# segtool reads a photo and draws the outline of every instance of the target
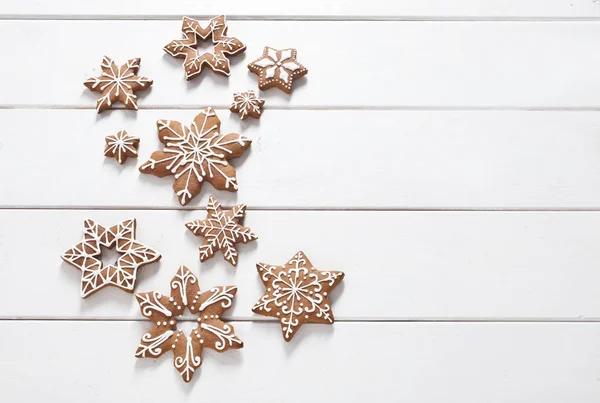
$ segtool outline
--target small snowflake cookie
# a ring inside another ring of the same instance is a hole
[[[340,271],[320,271],[315,268],[301,250],[287,263],[282,266],[277,266],[261,263],[257,264],[258,273],[266,289],[265,293],[254,306],[252,310],[258,314],[274,317],[280,320],[284,339],[289,342],[303,323],[316,323],[331,324],[335,322],[329,299],[329,293],[344,279],[344,273]]]
[[[137,158],[138,154],[137,151],[140,140],[139,138],[131,136],[124,130],[120,130],[117,134],[105,137],[106,146],[103,154],[107,157],[113,157],[121,164],[125,163],[128,157]]]
[[[241,119],[244,120],[249,116],[259,119],[262,113],[262,108],[265,102],[265,100],[258,97],[254,90],[249,90],[247,91],[234,93],[234,99],[231,105],[230,110],[231,112],[238,113]]]
[[[237,290],[236,286],[224,286],[214,287],[207,291],[200,292],[197,277],[184,266],[181,266],[171,281],[170,297],[157,292],[140,293],[136,295],[142,315],[150,320],[155,325],[143,335],[138,346],[135,356],[139,358],[156,358],[172,349],[174,356],[174,365],[181,375],[185,382],[190,382],[195,371],[202,364],[202,352],[204,348],[209,348],[219,352],[223,352],[229,349],[238,349],[243,347],[243,343],[236,335],[233,326],[222,321],[221,316],[231,305]],[[186,307],[193,314],[198,316],[197,320],[198,324],[187,337],[182,330],[177,330],[177,317],[183,314]]]
[[[200,112],[196,117],[189,128],[176,121],[162,120],[157,121],[159,139],[165,146],[164,150],[155,151],[149,160],[139,167],[140,172],[152,174],[158,177],[174,175],[175,179],[173,188],[181,205],[187,205],[192,199],[200,193],[202,183],[206,180],[219,190],[238,191],[238,185],[236,175],[236,170],[228,163],[229,159],[236,158],[242,155],[244,151],[250,147],[251,140],[236,133],[220,134],[220,121],[213,109],[209,107]]]
[[[129,219],[108,229],[87,218],[84,223],[84,233],[82,241],[63,253],[62,259],[82,271],[81,286],[81,298],[86,298],[106,286],[114,286],[132,293],[135,286],[137,271],[141,267],[160,260],[161,256],[158,252],[136,241],[136,219]],[[101,246],[111,249],[116,246],[119,257],[115,264],[104,266],[101,260]]]
[[[203,262],[213,257],[216,251],[221,250],[226,261],[235,266],[237,262],[238,253],[234,245],[239,242],[246,243],[259,239],[250,229],[239,224],[244,217],[246,206],[242,204],[235,206],[230,210],[223,211],[219,202],[211,195],[209,198],[207,209],[207,219],[203,220],[195,220],[184,225],[195,235],[204,237],[203,243],[200,247],[200,261]]]
[[[226,37],[228,29],[225,16],[219,16],[211,19],[209,24],[205,29],[201,26],[200,22],[188,17],[183,17],[182,26],[182,31],[185,36],[183,40],[174,40],[164,47],[165,52],[176,58],[185,58],[183,65],[185,71],[187,80],[190,80],[201,73],[203,65],[205,64],[215,72],[226,76],[230,76],[230,67],[228,56],[233,56],[241,53],[247,48],[238,38]],[[201,52],[195,48],[198,43],[198,39],[207,40],[210,36],[213,44],[211,51],[205,52]]]
[[[144,77],[137,76],[137,72],[140,66],[140,58],[129,59],[126,63],[119,68],[111,58],[104,56],[101,66],[103,73],[98,77],[90,78],[84,82],[85,86],[92,91],[102,92],[102,96],[98,100],[96,106],[97,113],[100,113],[111,108],[116,101],[120,101],[129,109],[138,110],[137,97],[134,93],[136,91],[149,88],[153,83],[151,79]]]
[[[296,60],[296,49],[287,49],[279,50],[269,47],[265,47],[262,56],[248,65],[248,69],[252,72],[256,73],[259,77],[258,87],[262,90],[274,87],[278,88],[289,94],[292,92],[292,84],[294,80],[307,74],[308,70]]]

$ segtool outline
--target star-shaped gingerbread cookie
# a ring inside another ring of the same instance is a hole
[[[247,47],[237,38],[226,36],[228,29],[225,16],[219,16],[211,19],[209,24],[205,29],[201,26],[200,22],[188,17],[183,17],[182,28],[185,39],[172,41],[163,48],[167,53],[176,58],[185,58],[183,65],[186,73],[186,79],[190,80],[201,73],[203,65],[207,65],[215,72],[226,76],[230,76],[230,66],[228,57],[242,53]],[[198,38],[205,40],[210,36],[212,39],[213,47],[211,51],[207,52],[201,52],[196,49]]]
[[[111,108],[116,101],[120,101],[129,109],[138,110],[137,97],[133,92],[148,88],[153,84],[152,80],[145,77],[137,76],[137,72],[140,66],[140,58],[129,59],[126,64],[118,67],[111,58],[104,56],[101,66],[103,72],[100,76],[87,79],[83,84],[92,91],[102,92],[102,96],[98,100],[96,106],[97,113],[100,113]]]
[[[84,235],[82,241],[63,253],[62,259],[82,271],[81,288],[81,298],[86,298],[106,286],[114,286],[132,293],[135,285],[137,270],[143,266],[160,260],[161,256],[158,252],[136,241],[136,219],[129,219],[109,228],[105,228],[88,218],[84,223]],[[101,246],[111,249],[116,246],[116,250],[120,255],[115,264],[103,266],[103,262],[99,259],[101,255]]]
[[[137,150],[140,140],[138,137],[131,136],[124,130],[120,130],[117,134],[105,137],[106,146],[105,148],[104,155],[108,157],[113,157],[121,164],[125,163],[128,157],[136,158],[138,155]]]
[[[229,210],[223,211],[219,202],[211,195],[209,198],[207,209],[208,217],[204,220],[195,220],[185,224],[188,229],[196,235],[204,237],[203,243],[200,247],[200,261],[203,262],[213,257],[216,251],[221,250],[226,261],[235,266],[237,262],[238,253],[234,245],[239,242],[246,243],[259,239],[249,228],[239,225],[240,221],[244,218],[246,206],[243,204],[238,205]]]
[[[162,120],[157,121],[159,139],[165,146],[164,150],[155,151],[149,160],[139,167],[141,173],[149,173],[159,177],[174,175],[175,179],[173,187],[181,205],[187,205],[192,198],[199,194],[202,184],[206,180],[219,190],[237,191],[238,187],[236,176],[236,171],[227,161],[238,157],[252,144],[250,139],[234,133],[226,134],[220,134],[220,121],[213,109],[209,107],[205,109],[198,114],[189,128],[176,121]]]
[[[195,371],[202,364],[202,353],[204,348],[209,348],[219,352],[223,352],[229,349],[238,349],[243,347],[243,343],[236,335],[233,326],[222,321],[220,317],[231,305],[237,290],[236,286],[224,286],[214,287],[207,291],[200,292],[197,278],[186,266],[181,266],[171,281],[170,297],[157,292],[149,292],[136,294],[142,315],[150,320],[154,325],[150,330],[143,335],[138,346],[135,356],[139,358],[156,358],[172,349],[174,356],[174,366],[180,373],[185,382],[190,382]],[[192,314],[198,315],[197,321],[198,325],[187,337],[183,331],[177,329],[177,321],[176,316],[182,315],[186,306]]]
[[[249,91],[234,93],[234,100],[230,107],[230,111],[239,114],[241,120],[245,120],[249,116],[259,119],[262,114],[262,108],[265,102],[265,100],[258,97],[254,90],[247,90]]]
[[[261,57],[248,65],[248,69],[259,76],[258,88],[262,90],[273,87],[277,87],[287,93],[291,93],[293,80],[307,74],[308,70],[296,60],[296,49],[287,49],[279,50],[266,46]]]
[[[255,305],[252,310],[258,314],[274,317],[280,320],[284,339],[289,342],[303,323],[318,323],[331,324],[335,322],[329,299],[329,293],[344,279],[344,273],[340,271],[320,271],[315,268],[301,250],[287,263],[281,267],[258,262],[257,267],[261,279],[266,288],[265,293]]]

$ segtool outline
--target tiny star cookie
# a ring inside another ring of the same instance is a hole
[[[262,56],[248,65],[249,70],[259,75],[258,87],[262,90],[273,87],[277,87],[287,93],[291,93],[293,80],[307,74],[308,70],[296,60],[296,49],[287,49],[279,50],[269,47],[265,47]]]
[[[242,53],[246,48],[244,44],[236,38],[226,36],[228,29],[225,16],[219,16],[211,19],[209,24],[205,29],[201,26],[200,22],[188,17],[183,17],[182,28],[185,39],[179,40],[174,40],[164,47],[165,52],[176,58],[185,58],[183,65],[185,71],[187,80],[190,80],[201,73],[203,65],[205,64],[217,73],[227,76],[230,76],[230,66],[227,55],[232,56]],[[208,52],[201,52],[196,49],[198,42],[198,38],[205,40],[211,35],[213,46],[212,50]]]
[[[173,350],[175,367],[180,373],[185,382],[190,382],[195,371],[202,364],[202,354],[203,348],[209,348],[219,352],[223,352],[229,349],[238,349],[243,347],[243,343],[236,335],[233,326],[222,321],[220,317],[231,305],[237,290],[237,286],[224,286],[214,287],[207,291],[200,292],[197,278],[186,266],[181,266],[171,281],[170,298],[157,292],[140,293],[136,295],[142,315],[155,324],[141,339],[135,355],[139,358],[157,358],[169,350]],[[182,315],[186,306],[192,314],[198,314],[197,322],[198,326],[192,330],[189,336],[185,335],[183,331],[177,329],[177,323],[176,316]]]
[[[265,102],[265,100],[258,97],[254,90],[249,90],[245,92],[240,92],[234,93],[234,100],[230,107],[230,111],[236,113],[240,115],[241,120],[245,120],[249,116],[259,119],[262,113],[262,108]]]
[[[138,110],[137,97],[133,92],[148,88],[153,84],[153,80],[136,75],[139,68],[141,59],[137,58],[129,60],[119,68],[111,58],[104,56],[101,66],[103,73],[98,77],[87,79],[83,84],[92,91],[97,91],[103,93],[96,105],[96,110],[99,113],[112,108],[114,102],[119,101],[123,103],[127,109]]]
[[[189,128],[176,121],[162,120],[157,121],[159,139],[166,147],[162,150],[156,151],[152,154],[150,159],[139,168],[140,172],[153,174],[158,177],[163,177],[169,175],[175,175],[173,188],[181,205],[187,205],[192,198],[199,194],[203,181],[206,180],[219,190],[238,191],[238,185],[236,175],[236,170],[228,163],[228,159],[239,157],[252,144],[250,139],[234,133],[226,134],[220,134],[220,121],[213,109],[209,107],[203,110],[197,115]]]
[[[339,271],[320,271],[315,268],[301,250],[287,263],[281,267],[262,263],[257,264],[258,272],[262,281],[266,288],[266,292],[254,306],[252,310],[258,314],[274,317],[280,320],[284,339],[289,342],[303,323],[318,323],[331,324],[335,322],[329,299],[329,293],[344,279],[344,273]]]
[[[139,138],[131,136],[124,130],[120,130],[117,134],[105,137],[106,145],[104,153],[105,157],[113,157],[117,160],[119,164],[123,164],[129,156],[135,158],[138,156],[137,150],[140,140]]]
[[[136,219],[129,219],[109,228],[105,228],[88,218],[84,223],[84,235],[82,241],[63,253],[62,259],[82,271],[81,290],[81,298],[86,298],[106,286],[114,286],[129,292],[133,292],[138,268],[160,260],[161,256],[158,252],[136,241]],[[115,264],[103,266],[103,262],[98,259],[101,255],[101,245],[110,249],[116,246],[116,250],[120,255]]]
[[[199,249],[200,253],[200,261],[203,262],[213,257],[215,252],[221,250],[226,261],[235,266],[237,262],[238,253],[234,245],[239,242],[246,243],[259,239],[249,228],[241,226],[239,222],[244,218],[246,206],[243,204],[238,205],[229,210],[223,211],[219,202],[211,195],[208,202],[206,220],[195,220],[184,225],[195,235],[204,237],[203,242]]]

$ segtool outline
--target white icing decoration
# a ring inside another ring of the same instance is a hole
[[[166,341],[172,336],[174,332],[172,330],[168,330],[163,333],[153,338],[150,333],[145,333],[142,337],[141,342],[135,355],[137,357],[146,357],[146,353],[147,354],[152,357],[157,357],[161,355],[163,351],[160,347]]]
[[[250,90],[246,92],[242,92],[234,93],[234,101],[231,106],[233,111],[238,111],[242,120],[248,116],[252,114],[256,114],[260,115],[262,112],[262,105],[264,104],[264,100],[260,99],[257,95],[254,90]]]
[[[173,315],[171,311],[160,302],[161,295],[157,292],[151,292],[153,293],[136,294],[136,298],[139,304],[143,315],[149,318],[152,316],[152,311],[155,311],[168,317],[170,317]],[[149,297],[152,296],[152,298]]]
[[[275,65],[275,63],[272,59],[268,57],[264,57],[264,58],[258,60],[254,62],[254,64],[260,67],[266,67]]]
[[[294,71],[300,68],[300,67],[297,63],[293,62],[287,62],[282,64],[282,66],[286,69],[292,71]]]
[[[233,329],[229,324],[224,323],[222,328],[217,327],[211,324],[201,323],[200,328],[211,333],[217,337],[218,341],[214,344],[214,348],[219,351],[223,350],[228,346],[234,346],[234,343],[242,344],[242,341],[233,333]]]
[[[250,64],[251,67],[257,67],[264,70],[264,80],[277,79],[281,80],[288,89],[290,87],[294,76],[293,74],[297,71],[301,74],[302,68],[294,59],[294,53],[292,49],[285,49],[280,51],[267,47],[262,57]]]
[[[193,284],[197,283],[197,277],[186,268],[183,266],[179,268],[179,269],[172,281],[171,284],[173,290],[179,290],[180,299],[184,306],[188,306],[187,292],[188,283]]]
[[[277,61],[284,61],[290,59],[292,56],[292,50],[290,49],[283,49],[285,50],[281,50],[281,56],[279,60]]]
[[[106,137],[106,141],[107,145],[104,152],[104,156],[115,156],[121,165],[127,158],[126,153],[129,152],[137,156],[137,147],[136,143],[140,141],[138,138],[128,135],[125,130],[121,130],[115,135]]]
[[[275,66],[272,67],[270,67],[265,70],[265,78],[272,78],[275,76],[275,72],[278,70],[283,70]]]
[[[201,365],[202,361],[200,354],[195,352],[193,346],[192,341],[191,337],[186,339],[186,345],[185,356],[176,356],[174,363],[175,366],[179,371],[186,382],[190,381],[195,369]]]
[[[230,286],[228,287],[215,287],[209,290],[212,294],[207,300],[203,302],[199,308],[200,313],[215,303],[221,302],[220,306],[224,310],[228,309],[232,305],[232,301],[234,296],[233,292],[238,288],[234,286]],[[216,317],[218,318],[218,314]],[[210,316],[213,317],[213,315]]]

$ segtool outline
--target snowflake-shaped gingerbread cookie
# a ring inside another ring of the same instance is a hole
[[[206,180],[219,190],[238,191],[238,185],[236,175],[236,170],[228,163],[228,159],[239,157],[252,144],[250,139],[234,133],[226,134],[220,134],[220,121],[213,109],[209,107],[205,109],[198,114],[189,128],[176,121],[162,120],[157,121],[159,139],[166,146],[163,150],[156,151],[152,154],[150,159],[139,168],[140,172],[153,174],[159,177],[170,175],[175,175],[173,188],[181,205],[187,205],[192,198],[199,194],[202,184]]]
[[[291,93],[293,80],[307,74],[308,70],[296,60],[297,51],[294,49],[287,49],[279,50],[269,47],[265,47],[262,56],[248,65],[248,69],[259,76],[258,88],[262,90],[273,87],[277,87],[287,93]]]
[[[156,358],[172,349],[174,356],[174,366],[180,373],[185,382],[190,382],[195,371],[202,364],[202,352],[205,347],[221,352],[231,349],[238,349],[243,347],[243,343],[236,335],[233,326],[222,321],[220,317],[231,305],[237,290],[236,286],[226,286],[214,287],[207,291],[200,292],[197,277],[184,266],[181,266],[171,281],[170,298],[158,292],[149,292],[136,294],[142,315],[150,320],[155,325],[143,335],[138,346],[135,356],[139,358]],[[185,335],[183,331],[177,329],[177,321],[176,316],[182,315],[186,306],[192,314],[198,315],[197,321],[198,326],[192,330],[189,336]]]
[[[200,22],[188,17],[183,17],[182,26],[182,31],[186,39],[172,41],[163,48],[167,53],[176,58],[185,58],[183,65],[186,73],[186,79],[190,80],[201,73],[203,65],[206,65],[217,73],[228,76],[230,75],[230,64],[227,56],[233,56],[241,53],[247,48],[238,38],[226,37],[228,29],[225,16],[219,16],[211,19],[209,24],[205,29],[201,26]],[[205,40],[210,36],[214,46],[210,52],[201,52],[196,49],[198,38]]]
[[[100,76],[87,79],[83,84],[92,91],[97,91],[103,93],[96,103],[96,110],[99,113],[111,108],[116,101],[122,102],[127,109],[138,110],[137,97],[133,92],[148,88],[154,83],[151,79],[145,77],[137,76],[137,72],[140,66],[140,58],[129,59],[126,64],[118,67],[111,58],[104,56],[101,66],[103,72]]]
[[[117,134],[105,137],[106,146],[105,148],[104,155],[108,157],[113,157],[121,164],[125,163],[128,157],[136,158],[138,155],[137,150],[140,140],[138,137],[131,136],[124,130],[120,130]]]
[[[265,100],[258,97],[254,90],[249,90],[247,91],[234,93],[234,100],[230,107],[230,111],[239,114],[241,120],[245,120],[249,116],[259,119],[262,113],[262,108],[265,102]]]
[[[86,298],[106,286],[114,286],[132,293],[135,285],[137,270],[143,266],[160,260],[161,256],[158,252],[136,241],[136,219],[129,219],[109,228],[105,228],[88,218],[84,223],[84,235],[82,241],[63,253],[62,259],[82,271],[81,288],[81,298]],[[115,264],[104,266],[100,259],[101,253],[101,246],[111,249],[116,246],[116,250],[120,255]]]
[[[188,229],[196,235],[204,237],[203,243],[200,247],[200,261],[203,262],[213,257],[216,251],[221,250],[226,261],[235,266],[237,262],[238,253],[234,245],[239,242],[246,243],[259,239],[250,229],[239,224],[244,217],[246,206],[242,204],[235,206],[230,210],[223,211],[219,202],[211,195],[209,198],[207,209],[208,217],[204,220],[195,220],[185,224]]]
[[[281,323],[283,336],[286,341],[291,341],[297,331],[303,323],[318,323],[331,324],[335,322],[329,299],[329,293],[344,279],[344,273],[339,271],[320,271],[315,268],[301,250],[287,263],[282,266],[275,266],[263,263],[258,263],[257,268],[261,279],[266,288],[265,293],[253,307],[253,312],[263,315],[278,318]]]

